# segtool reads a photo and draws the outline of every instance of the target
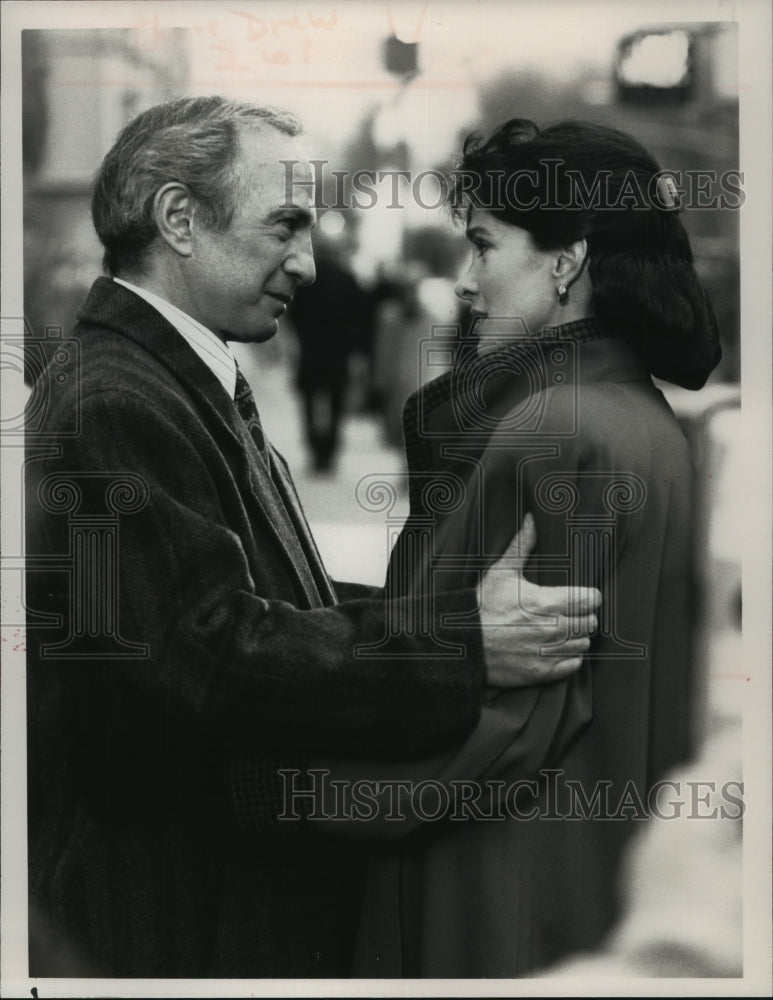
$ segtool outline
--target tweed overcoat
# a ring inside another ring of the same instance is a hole
[[[322,566],[283,461],[275,452],[265,461],[219,381],[156,310],[129,290],[103,277],[95,282],[74,330],[37,381],[30,403],[26,471],[28,651],[28,788],[31,969],[33,975],[228,977],[347,975],[363,874],[360,852],[309,830],[303,822],[277,820],[283,786],[276,770],[283,765],[301,770],[306,752],[407,757],[431,753],[459,742],[479,718],[483,674],[482,649],[475,628],[437,626],[436,634],[463,638],[467,655],[437,656],[436,637],[397,635],[382,595],[360,586],[332,584]],[[443,611],[476,615],[473,590],[450,594]],[[362,657],[356,649],[379,649],[380,656]]]

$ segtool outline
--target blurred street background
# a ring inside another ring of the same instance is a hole
[[[331,576],[380,584],[388,557],[390,532],[407,512],[399,414],[407,394],[442,370],[419,362],[434,327],[463,323],[452,291],[467,250],[428,180],[419,203],[407,180],[374,182],[376,205],[352,209],[350,182],[333,171],[447,171],[472,127],[485,132],[509,117],[523,116],[542,124],[572,116],[622,128],[639,138],[669,171],[738,171],[738,69],[736,25],[713,3],[706,21],[674,22],[674,4],[600,1],[543,4],[484,0],[478,3],[351,2],[312,4],[238,1],[231,3],[127,4],[106,12],[104,4],[59,4],[61,26],[23,32],[24,281],[29,381],[63,332],[65,336],[102,263],[89,212],[90,179],[123,124],[147,106],[182,95],[218,94],[291,108],[304,120],[311,159],[322,160],[316,285],[300,292],[271,343],[235,349],[253,389],[268,436],[287,460]],[[683,217],[719,322],[725,356],[707,388],[698,394],[665,390],[696,452],[699,505],[695,516],[696,577],[695,647],[696,731],[704,736],[739,717],[748,676],[741,653],[741,539],[743,504],[740,458],[739,212],[716,204],[686,210]],[[388,512],[369,510],[357,495],[358,483],[379,475],[397,484],[395,505]]]

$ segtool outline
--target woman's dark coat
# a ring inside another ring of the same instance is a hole
[[[654,782],[689,753],[691,593],[691,454],[672,412],[632,349],[590,320],[546,331],[542,340],[522,341],[460,364],[409,399],[405,413],[407,453],[415,484],[409,521],[392,555],[389,575],[394,589],[438,591],[476,584],[478,574],[504,551],[528,510],[536,518],[537,546],[526,575],[538,583],[598,585],[604,598],[598,633],[579,673],[566,682],[490,696],[477,728],[461,750],[400,771],[400,776],[452,782],[475,774],[521,790],[516,799],[499,792],[497,809],[482,792],[477,807],[492,818],[453,818],[422,823],[409,812],[406,824],[383,824],[379,835],[414,833],[393,842],[373,865],[360,939],[360,974],[443,977],[520,976],[576,951],[598,946],[618,915],[616,876],[623,847],[637,828],[643,828]],[[387,778],[395,767],[362,765],[359,773]],[[429,481],[446,485],[446,495],[425,489]],[[432,525],[431,548],[416,541]],[[515,786],[539,777],[538,786]]]

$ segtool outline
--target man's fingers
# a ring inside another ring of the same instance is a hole
[[[574,673],[580,668],[582,661],[582,657],[574,657],[557,661],[553,670],[553,678],[557,680],[569,676]]]
[[[591,643],[591,639],[587,636],[577,637],[564,639],[552,644],[547,643],[542,645],[540,648],[542,655],[550,655],[554,656],[559,655],[562,657],[583,654],[589,650]]]
[[[580,615],[581,616],[567,618],[568,632],[569,636],[581,636],[593,634],[596,630],[598,626],[596,614]]]
[[[513,538],[501,558],[507,561],[507,566],[515,572],[522,572],[536,544],[536,526],[532,513],[527,513],[518,532]]]
[[[565,589],[567,593],[567,613],[574,616],[588,614],[597,610],[602,605],[602,594],[597,588],[583,587],[570,587]]]
[[[602,595],[598,589],[587,587],[542,587],[523,580],[522,587],[522,604],[527,610],[541,614],[560,614],[570,617],[584,616],[595,612],[602,604]]]

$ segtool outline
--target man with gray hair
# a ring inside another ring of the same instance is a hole
[[[315,280],[311,238],[315,215],[312,175],[297,121],[291,114],[213,97],[172,101],[143,113],[123,129],[96,176],[92,208],[107,273],[92,286],[72,336],[79,351],[46,369],[37,388],[50,401],[41,432],[56,445],[30,454],[27,480],[30,971],[32,976],[213,977],[343,976],[349,972],[362,889],[365,848],[316,833],[304,821],[282,820],[281,768],[301,769],[308,753],[405,760],[457,745],[477,723],[484,685],[507,689],[542,683],[566,691],[589,643],[598,592],[533,586],[515,569],[485,572],[477,589],[434,595],[427,629],[394,628],[412,621],[415,608],[367,587],[332,582],[323,568],[284,461],[265,439],[254,399],[228,345],[270,339],[297,286]],[[571,739],[563,693],[556,703],[563,739]],[[287,191],[285,162],[294,160],[294,185]],[[360,650],[380,644],[380,656],[365,658]],[[559,655],[540,657],[540,646],[551,643]],[[60,572],[63,556],[72,559],[72,573]]]

